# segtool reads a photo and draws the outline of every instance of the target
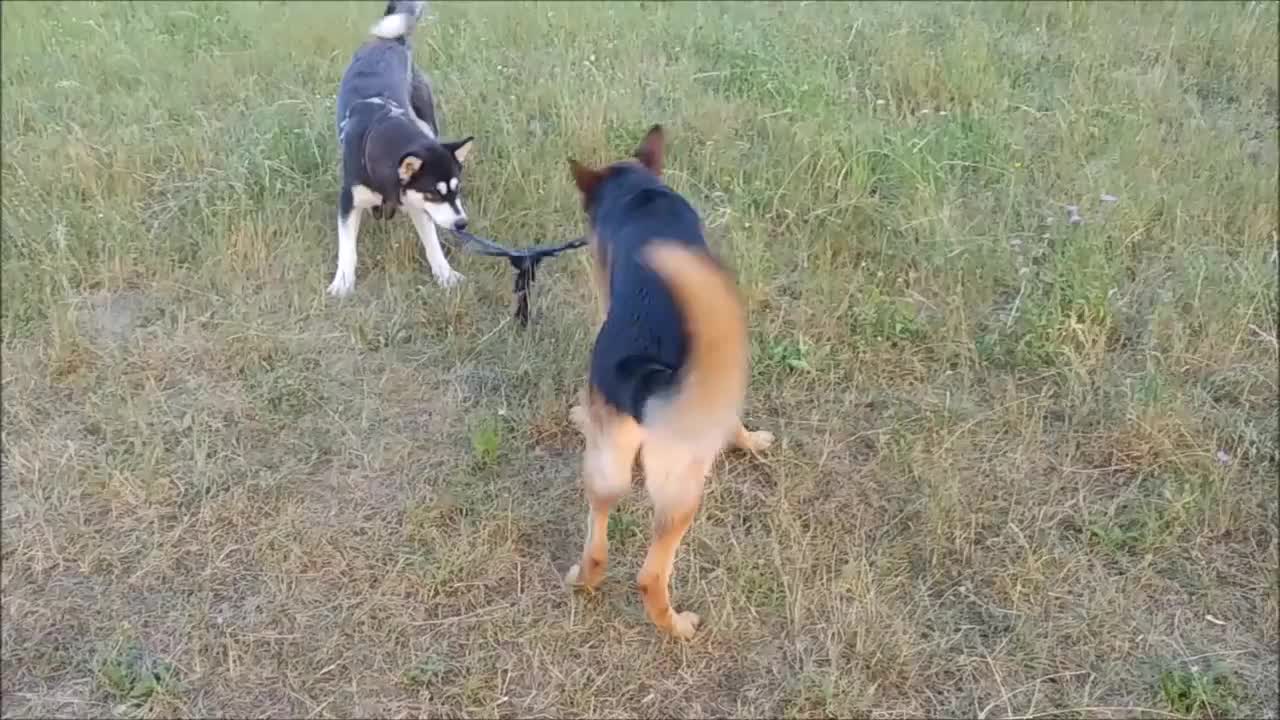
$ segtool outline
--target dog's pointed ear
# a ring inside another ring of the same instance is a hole
[[[398,170],[398,174],[401,185],[407,184],[412,177],[422,166],[422,159],[413,154],[408,154],[401,159]]]
[[[469,136],[461,141],[443,143],[444,147],[451,152],[459,164],[463,164],[469,152],[473,145],[474,136]]]
[[[665,144],[663,126],[656,124],[647,132],[633,156],[645,167],[657,176],[663,173]]]
[[[603,173],[598,170],[583,165],[571,157],[568,161],[570,169],[580,193],[584,196],[588,196],[600,182],[603,177]]]

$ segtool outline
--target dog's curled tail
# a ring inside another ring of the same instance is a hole
[[[676,378],[673,392],[653,397],[646,405],[644,413],[646,429],[659,432],[676,442],[704,447],[713,453],[719,450],[738,425],[749,379],[749,353],[745,309],[731,275],[709,253],[674,242],[662,240],[652,242],[644,249],[642,258],[663,280],[672,293],[683,319],[688,337],[688,357]]]
[[[371,34],[382,39],[393,40],[404,37],[413,29],[424,12],[426,5],[425,0],[389,0],[383,18],[370,29]]]

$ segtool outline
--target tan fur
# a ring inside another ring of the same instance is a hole
[[[583,197],[585,206],[587,195],[604,179],[604,173],[584,165],[570,158],[569,162],[571,173],[579,190]]]
[[[647,491],[654,505],[653,538],[644,564],[635,579],[650,621],[662,630],[684,640],[693,635],[701,620],[694,612],[675,612],[668,592],[676,553],[700,506],[705,479],[717,454],[728,443],[753,451],[765,449],[774,439],[769,432],[748,432],[738,419],[748,380],[748,351],[744,310],[731,278],[711,257],[670,242],[654,241],[643,256],[668,285],[684,317],[690,337],[689,355],[673,397],[664,401],[643,426],[609,406],[601,395],[588,386],[582,403],[571,409],[570,419],[584,435],[583,480],[589,508],[588,527],[581,558],[565,575],[568,585],[593,591],[603,580],[608,564],[607,520],[612,508],[629,489],[631,472],[637,450],[641,455]],[[598,273],[593,278],[599,291],[608,292]]]
[[[691,637],[700,622],[699,616],[691,612],[675,612],[670,603],[669,586],[676,552],[700,505],[706,477],[716,454],[665,440],[650,440],[642,446],[641,453],[647,491],[654,505],[653,536],[645,561],[636,578],[648,617],[658,628],[684,640]]]
[[[688,359],[679,372],[678,388],[673,398],[651,401],[645,410],[648,425],[654,431],[667,431],[686,440],[717,445],[712,452],[718,452],[736,430],[748,383],[748,342],[744,308],[731,277],[709,256],[673,242],[654,241],[643,250],[643,258],[668,285],[685,321],[689,338]]]
[[[596,295],[599,314],[596,325],[596,333],[602,327],[607,316],[610,303],[609,298],[609,291],[608,258],[607,251],[593,232],[588,240],[592,251],[592,269],[591,276]]]
[[[646,487],[654,506],[653,539],[644,564],[636,579],[649,618],[657,627],[682,639],[691,637],[701,619],[693,612],[676,613],[670,605],[669,586],[676,552],[699,507],[705,478],[715,454],[701,453],[689,446],[656,438],[632,418],[611,408],[600,395],[589,390],[585,405],[575,406],[570,415],[587,438],[583,459],[583,480],[589,508],[586,538],[580,560],[566,573],[565,580],[570,586],[594,591],[603,580],[608,566],[608,517],[613,507],[630,489],[631,473],[637,451],[641,453]]]
[[[665,158],[665,136],[661,127],[655,125],[647,133],[633,154],[637,161],[657,176],[661,176],[664,170]]]
[[[469,141],[458,147],[454,152],[454,156],[459,164],[465,163],[467,157],[475,141]]]
[[[644,410],[645,425],[611,407],[589,382],[578,404],[570,410],[570,420],[584,436],[583,478],[589,509],[587,534],[580,560],[564,577],[569,586],[593,590],[603,581],[608,563],[607,519],[614,505],[630,488],[631,471],[638,451],[641,456],[647,491],[654,505],[653,538],[644,563],[636,578],[648,617],[660,629],[684,640],[692,636],[700,622],[698,614],[673,610],[668,590],[676,553],[700,506],[706,476],[717,454],[728,444],[755,452],[766,448],[774,441],[771,432],[748,432],[739,420],[749,378],[749,351],[744,307],[731,276],[709,255],[672,241],[654,240],[644,248],[642,258],[662,279],[674,297],[689,336],[688,354],[671,394],[649,399]],[[592,281],[596,291],[602,326],[612,304],[607,251],[596,235],[592,235]],[[639,163],[657,175],[663,171],[664,140],[660,126],[651,129],[634,155]],[[570,159],[570,168],[585,204],[605,174]]]
[[[608,560],[607,521],[612,507],[630,488],[632,465],[644,437],[643,429],[635,420],[611,408],[598,396],[588,391],[586,406],[579,405],[570,413],[587,441],[583,457],[583,483],[589,506],[588,530],[581,559],[566,575],[566,583],[593,591],[603,578]]]
[[[422,160],[415,156],[409,155],[403,159],[397,172],[402,183],[407,183],[422,165]]]
[[[739,422],[732,443],[735,448],[752,452],[760,452],[771,446],[774,440],[774,435],[767,431],[747,431],[745,427]]]

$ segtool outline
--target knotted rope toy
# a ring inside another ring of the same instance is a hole
[[[543,259],[555,256],[563,252],[587,246],[588,240],[583,236],[557,246],[510,249],[506,248],[493,241],[462,230],[455,229],[451,231],[460,241],[460,248],[468,253],[482,255],[506,258],[515,270],[514,287],[513,291],[515,303],[514,315],[522,327],[527,327],[529,319],[529,294],[536,277],[537,268]]]

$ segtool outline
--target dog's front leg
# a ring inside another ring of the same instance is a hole
[[[438,237],[435,224],[424,210],[406,206],[407,211],[416,229],[422,243],[431,270],[439,285],[446,288],[455,286],[464,280],[464,276],[452,269],[443,253]]]
[[[347,296],[354,289],[357,263],[356,243],[365,207],[355,204],[351,188],[344,188],[341,193],[338,217],[338,247],[337,268],[332,282],[327,291],[329,295],[337,297]]]

